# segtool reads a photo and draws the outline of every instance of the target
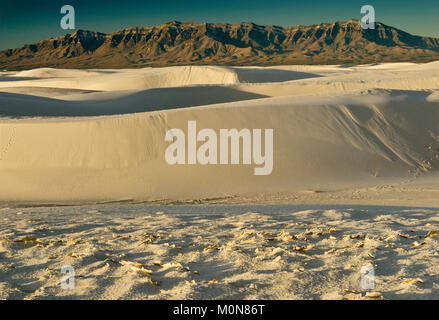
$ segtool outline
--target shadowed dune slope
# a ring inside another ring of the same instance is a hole
[[[232,193],[283,189],[330,188],[372,184],[389,179],[406,179],[410,177],[409,170],[413,172],[437,169],[436,163],[425,162],[432,155],[424,146],[430,143],[439,143],[438,102],[428,102],[428,94],[408,92],[360,92],[356,95],[332,98],[328,96],[319,99],[303,98],[293,102],[287,97],[273,98],[268,105],[262,102],[266,99],[130,115],[94,118],[5,121],[0,124],[1,140],[0,167],[3,182],[0,186],[1,200],[90,200],[153,199],[221,195],[225,190]],[[253,176],[254,165],[196,165],[170,166],[165,162],[164,153],[168,143],[164,141],[165,132],[172,127],[186,130],[188,120],[196,120],[198,128],[275,128],[274,171],[270,176]]]
[[[274,68],[175,67],[158,69],[148,68],[136,70],[60,70],[44,69],[2,74],[3,78],[30,77],[35,80],[0,81],[0,187],[0,200],[46,201],[50,202],[73,201],[146,200],[214,197],[250,193],[262,194],[286,190],[330,190],[411,181],[421,174],[436,172],[439,166],[439,70],[437,62],[424,65],[408,64],[392,64],[351,67],[341,66],[285,66]],[[165,151],[170,143],[164,140],[166,132],[175,127],[187,132],[187,121],[196,121],[197,129],[210,128],[218,133],[220,129],[274,129],[273,172],[269,176],[254,176],[254,169],[262,165],[169,165],[165,160]]]
[[[32,96],[20,94],[4,93],[0,92],[0,99],[2,103],[0,106],[0,117],[10,117],[14,118],[29,117],[91,116],[125,114],[187,107],[263,98],[267,96],[257,94],[239,91],[231,88],[216,86],[200,87],[175,88],[160,88],[141,91],[118,92],[117,94],[100,93],[90,94],[87,95],[87,100],[73,101],[64,101],[56,99]]]

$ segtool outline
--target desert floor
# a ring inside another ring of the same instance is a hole
[[[39,69],[19,72],[1,71],[0,76],[0,297],[8,299],[89,298],[106,299],[207,299],[211,298],[264,299],[437,299],[439,295],[438,231],[439,222],[439,62],[424,64],[399,63],[356,66],[291,66],[252,68],[202,66],[113,70],[77,70]],[[274,130],[274,172],[267,176],[254,176],[254,165],[169,165],[164,160],[166,131],[172,128],[186,129],[189,120],[196,120],[198,129],[270,128]],[[68,265],[75,268],[75,290],[61,288],[61,268]],[[363,266],[373,266],[375,270],[375,288],[366,290],[360,287]]]
[[[439,225],[439,209],[399,207],[316,205],[99,205],[97,206],[24,208],[5,208],[1,210],[0,245],[0,297],[8,299],[48,299],[52,298],[95,299],[377,299],[437,299],[439,290],[439,243],[435,232]],[[367,291],[361,287],[361,269],[365,266],[373,266],[375,273],[375,288]],[[60,271],[64,266],[73,266],[75,273],[75,286],[73,290],[61,289],[60,282],[63,276]]]

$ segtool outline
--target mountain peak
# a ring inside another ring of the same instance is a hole
[[[0,69],[25,69],[39,67],[61,66],[68,68],[108,68],[200,64],[235,65],[317,64],[335,64],[401,61],[425,62],[439,59],[439,39],[416,36],[378,22],[375,29],[362,30],[360,20],[350,20],[304,26],[285,27],[259,25],[252,22],[244,22],[233,24],[182,22],[174,20],[160,26],[146,27],[132,27],[107,34],[81,29],[61,37],[41,41],[37,44],[27,45],[19,49],[0,51]]]
[[[175,20],[170,21],[163,24],[165,25],[181,25],[182,23],[182,22]]]

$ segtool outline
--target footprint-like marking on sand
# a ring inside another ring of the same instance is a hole
[[[0,128],[0,161],[4,159],[10,149],[15,142],[16,136],[16,128],[14,127],[8,127],[6,128]]]

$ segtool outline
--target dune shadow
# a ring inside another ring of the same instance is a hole
[[[26,77],[8,76],[1,76],[0,74],[0,81],[8,81],[6,82],[13,81],[18,81],[33,80],[37,80],[42,78],[38,77]]]
[[[100,116],[105,115],[127,114],[172,109],[248,100],[266,98],[267,96],[258,94],[245,92],[231,88],[218,86],[193,86],[195,87],[173,88],[160,88],[150,89],[121,96],[114,98],[114,96],[106,98],[104,94],[99,96],[99,99],[82,101],[66,101],[50,98],[40,97],[23,94],[0,92],[0,116],[13,118],[32,117]]]
[[[311,73],[294,71],[277,69],[262,68],[232,68],[237,74],[238,78],[240,82],[249,83],[264,83],[283,82],[287,81],[307,79],[311,78],[322,77],[321,75]]]

